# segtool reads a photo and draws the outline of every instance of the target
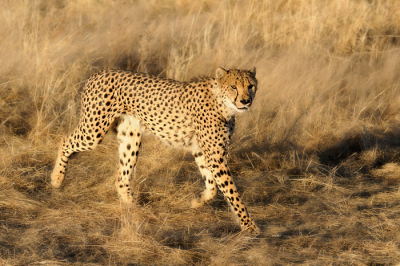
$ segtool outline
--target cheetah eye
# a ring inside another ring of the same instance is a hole
[[[230,87],[235,90],[237,90],[237,86],[233,85],[230,86]]]
[[[255,86],[253,85],[249,85],[248,88],[249,91],[254,91]]]

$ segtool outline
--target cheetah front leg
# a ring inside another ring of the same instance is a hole
[[[224,157],[222,152],[214,154],[216,155],[212,156],[208,156],[207,164],[212,174],[219,189],[223,194],[226,199],[229,203],[237,218],[243,231],[255,232],[259,232],[259,229],[254,222],[250,216],[248,212],[246,207],[242,201],[237,190],[236,186],[226,165]]]
[[[203,205],[210,200],[216,196],[217,190],[215,181],[211,173],[207,167],[206,166],[205,158],[202,152],[201,151],[197,151],[192,153],[198,166],[203,179],[205,182],[206,189],[201,193],[201,197],[192,200],[191,205],[192,208],[197,208]]]
[[[128,205],[131,205],[133,201],[133,194],[131,184],[131,179],[132,173],[135,169],[139,152],[139,148],[141,143],[141,136],[140,121],[132,116],[124,115],[121,118],[121,122],[118,127],[118,135],[117,135],[119,142],[119,160],[120,166],[116,182],[116,186],[122,201]]]

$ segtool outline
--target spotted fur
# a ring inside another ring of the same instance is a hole
[[[205,77],[197,78],[187,82],[182,82],[157,77],[146,74],[117,70],[106,70],[94,75],[87,81],[83,96],[80,122],[74,132],[62,140],[55,166],[51,178],[51,184],[56,188],[60,187],[64,179],[69,157],[73,153],[94,149],[104,137],[113,121],[117,118],[121,120],[118,127],[119,153],[119,172],[116,184],[120,196],[125,203],[131,204],[133,199],[131,183],[131,177],[136,165],[141,143],[142,129],[150,131],[171,146],[184,148],[192,153],[203,177],[206,187],[200,198],[192,200],[192,207],[198,207],[215,197],[218,188],[228,201],[240,223],[242,230],[254,231],[258,230],[241,199],[232,178],[226,162],[226,153],[227,143],[234,130],[235,114],[247,111],[254,99],[257,87],[257,81],[255,77],[255,69],[249,70],[226,70],[218,67],[215,78]]]

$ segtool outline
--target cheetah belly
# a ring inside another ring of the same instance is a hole
[[[198,151],[198,144],[196,136],[194,132],[193,126],[190,120],[183,119],[179,121],[167,121],[156,125],[153,123],[140,119],[141,125],[145,132],[149,132],[158,137],[161,141],[169,146],[176,148],[182,148],[189,151]]]

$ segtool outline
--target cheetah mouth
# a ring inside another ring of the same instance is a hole
[[[236,112],[242,113],[247,112],[251,104],[250,102],[250,104],[242,105],[239,106],[229,101],[227,104],[228,108],[229,107]]]
[[[247,106],[237,107],[236,105],[236,107],[239,112],[244,112],[248,111],[248,110],[250,106],[251,105],[245,105]]]

